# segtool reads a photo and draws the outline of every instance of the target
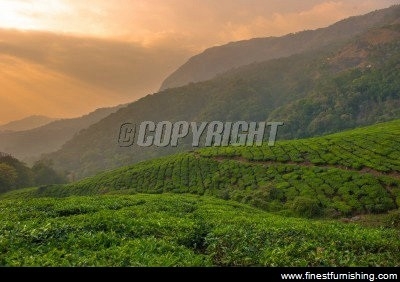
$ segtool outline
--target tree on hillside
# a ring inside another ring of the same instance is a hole
[[[0,154],[0,163],[2,163],[14,168],[17,174],[17,180],[16,178],[14,187],[17,188],[29,187],[33,185],[33,177],[32,172],[30,168],[26,166],[26,164],[11,156],[11,155],[6,154],[2,153],[4,154]]]
[[[0,192],[4,192],[11,189],[15,187],[18,176],[16,169],[9,165],[4,163],[0,163]]]

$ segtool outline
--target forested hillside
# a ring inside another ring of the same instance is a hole
[[[43,161],[39,161],[34,164],[31,169],[24,163],[20,161],[12,156],[8,154],[0,152],[0,193],[32,186],[39,185],[63,183],[67,182],[65,176],[58,173],[53,169],[51,164]]]
[[[212,80],[167,90],[141,99],[83,131],[65,145],[57,152],[48,156],[59,170],[68,171],[79,178],[107,169],[113,168],[189,149],[186,141],[177,148],[119,148],[118,143],[118,135],[121,124],[128,122],[137,124],[145,120],[157,121],[166,120],[173,122],[181,120],[192,121],[236,121],[240,120],[255,121],[284,121],[285,125],[279,133],[278,138],[295,138],[312,136],[330,133],[383,121],[399,118],[400,92],[400,24],[394,24],[371,30],[345,44],[321,49],[317,51],[250,65],[231,71]]]
[[[206,50],[202,53],[189,59],[186,63],[168,77],[166,78],[161,87],[161,90],[182,86],[194,82],[205,81],[213,78],[217,75],[238,67],[250,64],[288,56],[308,51],[316,50],[351,39],[365,32],[369,29],[375,27],[390,24],[399,17],[400,11],[400,6],[394,6],[390,8],[372,12],[362,16],[353,17],[343,20],[328,27],[310,31],[305,31],[280,37],[259,38],[231,43],[225,45],[213,47]]]

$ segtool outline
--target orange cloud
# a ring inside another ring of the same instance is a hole
[[[310,0],[306,1],[290,0],[246,0],[134,0],[90,0],[86,1],[64,0],[35,1],[29,0],[0,0],[0,27],[12,27],[95,36],[100,37],[127,39],[149,46],[158,42],[162,44],[175,42],[169,38],[179,39],[179,46],[185,46],[197,52],[202,48],[235,40],[284,34],[306,29],[312,29],[331,24],[340,19],[353,15],[362,14],[374,9],[383,8],[400,2],[396,0]]]

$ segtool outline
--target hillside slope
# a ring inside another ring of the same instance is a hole
[[[318,216],[334,217],[370,213],[380,213],[397,209],[400,205],[400,120],[389,122],[336,134],[317,138],[279,142],[276,146],[208,148],[150,161],[104,173],[64,186],[49,186],[30,191],[27,195],[44,197],[53,196],[62,197],[74,195],[93,195],[118,192],[135,193],[190,193],[202,195],[211,195],[250,204],[268,211],[277,211],[309,217]]]
[[[186,140],[177,148],[144,148],[140,147],[122,148],[118,147],[118,135],[121,124],[128,122],[138,124],[142,121],[148,120],[157,122],[162,120],[177,121],[181,120],[192,121],[236,121],[240,120],[255,121],[284,121],[285,125],[279,133],[279,138],[297,138],[325,134],[374,123],[399,118],[400,91],[400,24],[393,24],[372,30],[339,46],[334,46],[316,51],[247,66],[231,71],[212,80],[167,90],[141,99],[83,131],[63,146],[61,150],[48,156],[59,169],[68,171],[80,178],[104,170],[190,149]]]
[[[260,38],[230,43],[225,45],[211,48],[206,50],[202,53],[193,57],[186,63],[168,77],[163,83],[160,90],[182,86],[192,82],[196,82],[208,80],[213,78],[217,75],[234,68],[256,62],[260,62],[301,53],[307,51],[317,50],[322,47],[326,46],[350,39],[364,32],[373,27],[385,25],[390,23],[398,17],[400,13],[400,6],[393,6],[393,7],[373,12],[362,16],[354,17],[341,21],[328,27],[310,31],[306,31],[279,37]]]

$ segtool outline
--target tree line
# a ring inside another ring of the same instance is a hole
[[[36,162],[31,168],[11,155],[0,152],[0,193],[15,189],[40,185],[57,184],[66,183],[67,181],[66,177],[60,173],[56,172],[52,167],[52,163],[47,160],[41,160]]]

